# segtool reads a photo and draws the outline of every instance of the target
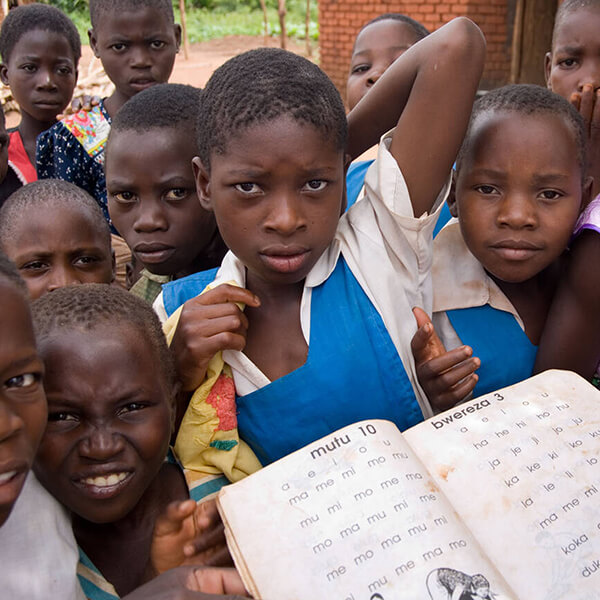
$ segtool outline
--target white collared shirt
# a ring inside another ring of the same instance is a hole
[[[341,253],[359,283],[381,316],[403,363],[425,417],[432,415],[428,401],[418,383],[409,341],[416,331],[416,323],[412,311],[413,306],[420,306],[430,313],[432,306],[431,268],[432,264],[432,235],[438,212],[415,218],[404,178],[394,158],[389,151],[392,131],[381,139],[377,159],[369,169],[365,179],[365,197],[355,203],[341,218],[333,241],[308,274],[305,281],[300,312],[301,326],[306,342],[310,344],[310,307],[313,288],[323,283],[333,271]],[[223,354],[224,360],[231,366],[237,393],[244,396],[271,382],[243,352],[225,350]],[[223,262],[211,287],[229,281],[245,286],[245,266],[229,251]],[[167,317],[161,292],[153,307],[163,322]],[[449,189],[447,184],[436,201],[436,207],[442,206]]]
[[[0,586],[2,598],[36,600],[58,599],[63,600],[81,600],[85,598],[76,575],[78,552],[70,521],[66,511],[39,483],[31,471],[8,519],[0,529]]]
[[[453,217],[437,235],[433,243],[434,251],[432,272],[433,290],[433,311],[432,322],[437,333],[448,351],[463,344],[446,315],[446,311],[481,306],[488,304],[493,308],[511,313],[524,331],[523,321],[510,301],[485,271],[480,262],[475,258],[466,245],[457,219]]]

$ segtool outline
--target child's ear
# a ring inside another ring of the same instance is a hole
[[[210,185],[210,176],[208,171],[203,164],[199,157],[194,157],[192,164],[196,186],[197,193],[201,206],[207,211],[212,211],[212,203]]]
[[[97,45],[97,41],[93,27],[88,30],[88,35],[90,46],[96,58],[99,58],[99,55]]]
[[[592,199],[592,193],[593,185],[594,181],[592,176],[587,176],[583,184],[582,191],[582,200],[580,210],[580,212],[584,210]]]
[[[2,63],[1,65],[0,63],[0,79],[3,85],[10,86],[7,74],[8,68],[7,64]]]
[[[452,170],[452,176],[451,187],[446,201],[450,212],[452,216],[456,218],[458,215],[456,197],[456,170]]]
[[[181,45],[182,35],[182,30],[181,25],[175,23],[174,28],[174,32],[176,43],[176,47],[178,53]]]
[[[546,52],[544,60],[544,67],[545,79],[547,88],[551,90],[550,75],[552,64],[552,52]]]

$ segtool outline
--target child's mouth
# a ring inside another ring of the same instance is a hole
[[[107,498],[119,493],[123,487],[125,487],[133,476],[133,472],[116,472],[100,476],[92,476],[83,478],[76,481],[76,484],[88,495],[95,498]]]
[[[261,259],[273,270],[282,273],[291,273],[300,270],[307,260],[309,253],[307,250],[303,249],[293,250],[293,253],[287,253],[287,250],[280,253],[276,252],[261,253]]]

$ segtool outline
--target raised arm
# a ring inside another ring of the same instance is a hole
[[[382,134],[396,126],[390,150],[400,166],[410,192],[414,213],[417,217],[430,210],[436,198],[447,179],[465,134],[478,84],[482,73],[485,55],[485,41],[479,28],[469,19],[462,17],[453,20],[413,46],[395,61],[373,87],[348,115],[349,131],[348,151],[352,159],[377,142]]]

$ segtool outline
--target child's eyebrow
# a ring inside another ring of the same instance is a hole
[[[395,52],[401,50],[406,50],[412,46],[408,45],[403,45],[386,47],[385,50],[388,51]],[[371,49],[366,49],[356,52],[353,53],[353,58],[355,57],[370,54],[374,51]]]
[[[534,185],[549,185],[554,183],[557,184],[564,183],[570,180],[571,178],[570,174],[560,173],[543,173],[541,174],[536,174],[532,177],[532,181]]]
[[[8,370],[21,369],[27,367],[33,366],[33,363],[37,363],[42,364],[41,360],[37,354],[33,353],[31,354],[13,361],[9,365],[5,370],[8,371]]]
[[[561,46],[556,49],[555,53],[559,53],[574,54],[580,53],[582,51],[583,47],[582,45],[574,45],[570,44],[572,45]]]

